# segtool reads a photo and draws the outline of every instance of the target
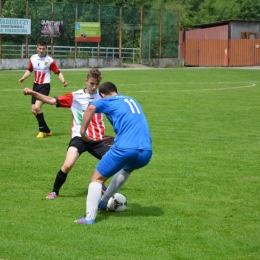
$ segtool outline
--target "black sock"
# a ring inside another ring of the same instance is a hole
[[[39,114],[36,115],[37,122],[38,120],[39,131],[42,132],[46,133],[50,133],[50,130],[45,121],[43,113],[41,113]]]
[[[53,188],[53,192],[55,192],[58,196],[59,192],[59,191],[61,187],[65,182],[68,174],[65,173],[60,170],[59,171],[58,173],[57,173]]]

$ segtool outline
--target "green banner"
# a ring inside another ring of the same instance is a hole
[[[101,35],[100,22],[76,22],[75,25],[75,41],[78,42],[100,42],[101,40]]]

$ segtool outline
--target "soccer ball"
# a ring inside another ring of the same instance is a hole
[[[108,210],[114,212],[121,212],[125,210],[127,206],[127,201],[125,196],[119,193],[115,193],[109,200],[107,206]]]

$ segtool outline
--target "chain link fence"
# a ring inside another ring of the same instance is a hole
[[[88,48],[118,48],[118,52],[114,55],[125,59],[123,49],[139,49],[138,55],[135,55],[135,60],[157,58],[178,58],[178,52],[179,10],[165,10],[147,9],[132,7],[108,6],[93,4],[80,4],[60,2],[45,2],[18,0],[0,0],[0,18],[14,18],[31,19],[31,35],[0,34],[0,58],[29,58],[28,46],[32,45],[36,46],[38,39],[44,39],[51,48],[58,46],[64,51],[60,55],[69,58],[80,58],[91,57]],[[75,42],[75,22],[99,22],[101,30],[101,40],[99,43],[95,42]],[[42,20],[57,21],[63,21],[63,31],[61,37],[45,37],[41,36],[41,24]],[[20,52],[21,46],[26,46],[26,51]],[[102,57],[102,53],[96,51],[96,57]],[[51,52],[54,57],[57,53]],[[13,46],[8,48],[5,46]],[[78,51],[80,47],[81,51]]]

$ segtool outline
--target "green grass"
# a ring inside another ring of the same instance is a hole
[[[51,190],[54,179],[63,162],[70,137],[71,114],[69,109],[58,109],[49,105],[44,106],[45,117],[55,136],[40,140],[35,137],[37,133],[37,123],[30,111],[30,97],[22,95],[23,87],[32,87],[32,77],[28,79],[20,86],[17,82],[25,71],[0,71],[1,117],[0,136],[1,134],[0,165],[1,174],[0,189],[1,204],[0,209],[0,259],[17,260],[80,259],[138,260],[213,259],[247,260],[260,259],[260,182],[259,171],[260,149],[260,101],[260,73],[256,70],[230,69],[197,69],[183,68],[178,69],[123,70],[103,70],[104,81],[112,81],[118,86],[119,92],[132,96],[140,101],[147,116],[151,130],[154,154],[149,166],[135,172],[120,192],[128,198],[127,211],[120,213],[99,212],[95,225],[89,226],[76,225],[73,221],[84,215],[87,190],[90,177],[98,161],[87,153],[83,154],[69,175],[58,199],[51,201],[45,200],[45,195]],[[53,74],[51,97],[85,87],[86,70],[63,71],[69,85],[66,90]],[[106,122],[108,135],[113,133],[110,125]]]

